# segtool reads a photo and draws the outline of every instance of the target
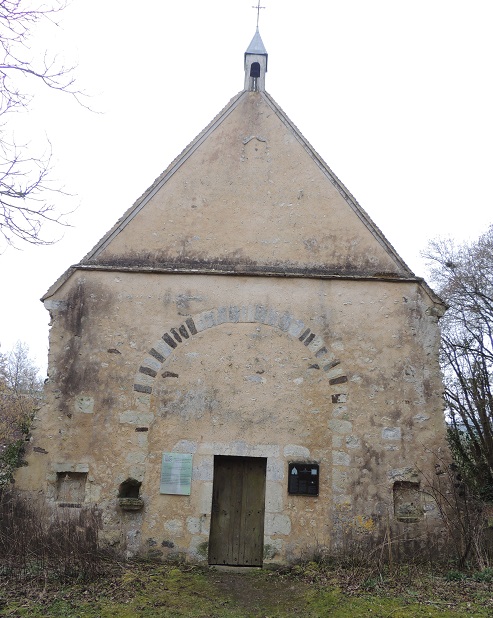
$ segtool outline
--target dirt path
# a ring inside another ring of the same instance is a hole
[[[210,574],[210,578],[224,596],[229,596],[234,603],[235,607],[251,612],[252,616],[264,616],[266,612],[286,612],[291,610],[295,616],[306,603],[306,588],[295,583],[292,578],[284,577],[264,571],[254,571],[238,573],[234,572],[213,570]]]

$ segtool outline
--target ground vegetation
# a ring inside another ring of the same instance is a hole
[[[37,580],[34,574],[29,581],[11,581],[0,575],[0,616],[20,617],[107,618],[167,618],[274,618],[291,617],[318,618],[329,616],[336,618],[357,618],[369,616],[384,618],[456,618],[460,617],[485,618],[493,614],[493,601],[491,593],[492,570],[464,573],[452,570],[431,570],[423,565],[406,565],[393,570],[376,570],[368,565],[349,568],[332,563],[307,562],[293,567],[235,573],[185,564],[156,564],[141,562],[120,563],[109,562],[103,575],[92,581]]]

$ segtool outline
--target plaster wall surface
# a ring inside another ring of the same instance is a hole
[[[67,470],[87,472],[85,504],[97,504],[104,514],[104,538],[132,553],[149,551],[164,557],[177,553],[204,560],[210,524],[214,455],[261,457],[267,458],[265,533],[266,558],[281,561],[294,559],[322,547],[340,547],[349,533],[361,539],[381,534],[389,519],[411,536],[434,517],[433,508],[424,504],[418,523],[396,523],[392,493],[396,482],[424,483],[444,442],[438,349],[439,333],[432,300],[419,282],[157,274],[108,271],[75,271],[60,290],[45,302],[52,316],[47,396],[35,431],[29,466],[20,470],[16,480],[20,489],[42,491],[57,505],[57,474]],[[193,454],[191,496],[160,495],[159,480],[163,451]],[[287,469],[291,460],[320,463],[320,492],[318,497],[287,495]],[[119,485],[130,477],[140,482],[144,509],[137,513],[122,512],[118,503]],[[166,334],[176,346],[167,344]]]
[[[402,273],[403,269],[357,213],[349,208],[346,198],[329,178],[325,167],[274,103],[262,93],[244,92],[216,126],[211,128],[206,140],[199,142],[197,148],[182,160],[176,172],[162,174],[166,182],[161,188],[158,178],[155,191],[151,190],[132,214],[122,218],[123,229],[117,229],[110,242],[90,257],[90,263],[151,267],[185,265],[196,267],[226,264],[241,271],[254,267],[313,269],[349,274]]]

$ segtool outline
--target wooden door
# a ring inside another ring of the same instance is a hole
[[[215,456],[214,461],[214,470],[211,527],[209,542],[209,564],[245,566],[262,566],[263,558],[263,549],[265,498],[266,458]]]

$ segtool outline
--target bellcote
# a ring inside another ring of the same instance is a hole
[[[268,55],[260,35],[258,28],[245,54],[244,64],[245,68],[245,82],[244,89],[250,91],[265,91],[265,74],[267,70]]]

